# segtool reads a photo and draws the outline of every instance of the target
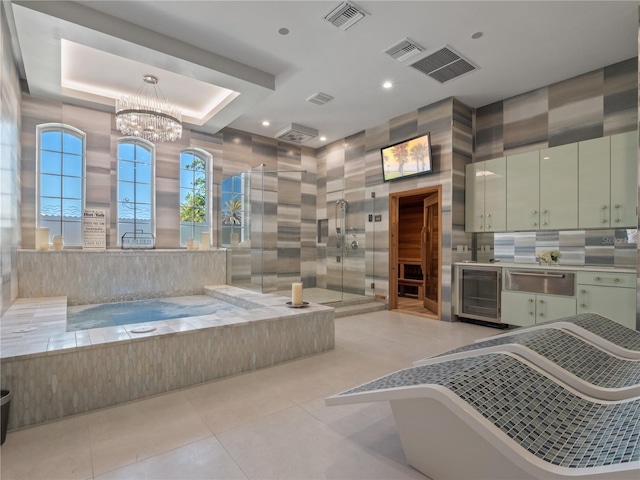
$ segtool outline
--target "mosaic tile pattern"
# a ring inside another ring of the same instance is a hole
[[[576,315],[578,316],[542,323],[538,325],[548,325],[559,322],[570,322],[601,337],[610,342],[627,349],[635,351],[640,351],[640,332],[628,328],[620,324],[600,315],[591,313]]]
[[[20,250],[18,254],[19,298],[67,296],[69,305],[115,302],[151,298],[202,294],[204,285],[220,285],[226,282],[226,250],[213,249],[208,251],[162,250],[143,251],[121,250],[110,250],[95,252],[78,250],[46,251]]]
[[[33,339],[34,343],[22,343],[23,350],[14,349],[15,356],[7,356],[3,329],[1,383],[13,392],[9,428],[17,428],[113,405],[322,352],[335,348],[334,308],[314,304],[304,309],[293,309],[283,306],[288,299],[274,295],[265,295],[229,286],[220,286],[218,293],[226,299],[235,297],[236,302],[248,305],[247,309],[235,309],[222,315],[212,314],[186,318],[95,329],[81,332],[71,332],[55,334],[46,325],[50,318],[44,315],[37,318],[44,334],[37,331],[21,334]],[[138,335],[132,331],[136,326],[156,326],[156,331]],[[54,299],[47,307],[65,307],[64,299]],[[25,315],[29,305],[23,300],[15,304]],[[218,287],[208,287],[207,292],[213,295]],[[19,311],[14,320],[21,321]],[[37,309],[30,314],[33,320]]]
[[[467,345],[433,357],[435,358],[462,352],[466,352],[489,347],[507,344],[517,344],[527,348],[537,353],[581,379],[594,385],[604,388],[621,388],[635,386],[640,386],[640,361],[621,359],[611,355],[571,334],[558,329],[545,329],[506,336]]]
[[[445,387],[457,395],[508,436],[532,454],[542,460],[558,466],[570,468],[587,468],[631,463],[640,460],[640,399],[612,404],[595,403],[578,396],[509,355],[501,354],[488,354],[469,358],[403,370],[340,394],[347,395],[363,392],[418,385],[438,384]]]

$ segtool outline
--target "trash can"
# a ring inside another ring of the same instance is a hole
[[[12,396],[9,390],[1,390],[1,394],[0,407],[1,405],[0,420],[1,433],[0,440],[0,445],[4,444],[6,437],[7,429],[9,418],[9,412],[11,396]]]

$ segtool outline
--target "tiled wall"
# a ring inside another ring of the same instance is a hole
[[[474,162],[636,130],[638,118],[637,82],[638,60],[634,58],[580,76],[477,109],[476,114]],[[637,236],[624,230],[596,230],[592,231],[554,232],[528,232],[495,234],[495,257],[503,260],[535,262],[535,250],[553,247],[562,250],[562,263],[635,267],[637,262],[633,251],[637,243]],[[486,239],[482,243],[494,244]]]
[[[50,251],[21,250],[18,254],[18,272],[19,298],[29,298],[66,296],[68,305],[76,305],[128,301],[140,299],[202,294],[205,286],[224,285],[226,280],[226,252],[222,249],[214,249],[206,251],[168,250],[153,251],[143,250],[114,250],[103,252],[76,250]]]
[[[471,237],[464,233],[464,166],[471,161],[472,143],[472,110],[451,97],[442,101],[390,120],[387,124],[371,128],[321,149],[318,153],[318,170],[320,178],[325,177],[327,182],[320,181],[318,185],[318,218],[329,218],[329,240],[326,246],[318,246],[318,285],[338,286],[342,266],[335,259],[340,253],[337,248],[335,201],[344,198],[349,202],[347,233],[350,241],[354,232],[361,248],[344,256],[344,277],[345,291],[370,295],[377,293],[388,296],[389,221],[388,200],[390,193],[442,185],[442,320],[451,321],[451,263],[457,260],[452,252],[453,238],[470,245]],[[379,148],[422,134],[430,131],[435,174],[383,183]],[[382,222],[368,222],[369,214],[382,216]],[[370,283],[375,283],[375,289],[370,288]]]
[[[17,249],[20,241],[19,222],[20,198],[20,121],[20,101],[21,97],[17,70],[12,53],[10,36],[5,15],[5,3],[0,4],[0,168],[0,267],[1,281],[0,304],[0,315],[5,313],[17,296],[18,289],[17,280]]]
[[[198,147],[213,155],[213,212],[219,211],[220,185],[223,178],[264,165],[265,170],[276,173],[265,176],[264,207],[264,252],[260,252],[257,243],[249,254],[252,261],[264,262],[264,285],[268,286],[267,291],[289,287],[292,282],[302,279],[306,286],[314,286],[315,271],[312,267],[315,260],[315,187],[316,177],[315,152],[310,149],[227,128],[215,135],[183,129],[183,138],[175,143],[156,143],[156,247],[160,249],[179,248],[179,151],[185,148]],[[34,249],[35,214],[36,126],[41,123],[54,122],[67,123],[87,133],[86,157],[87,187],[86,208],[102,208],[108,211],[107,248],[117,248],[116,201],[116,156],[119,133],[115,128],[114,116],[109,113],[35,98],[25,94],[22,104],[22,131],[23,159],[21,173],[21,192],[23,201],[21,207],[21,248]],[[212,215],[214,244],[218,243],[219,215]],[[305,174],[276,172],[307,170]]]
[[[475,120],[475,151],[473,162],[566,144],[635,130],[637,126],[637,58],[625,61],[477,109]]]

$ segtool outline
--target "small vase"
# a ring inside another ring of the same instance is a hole
[[[62,250],[63,248],[63,237],[60,235],[54,235],[52,241],[54,250]]]

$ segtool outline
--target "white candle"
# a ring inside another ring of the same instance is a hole
[[[200,250],[209,250],[210,244],[210,234],[207,232],[201,232],[200,237]]]
[[[292,286],[292,305],[301,305],[303,302],[302,297],[303,299],[303,294],[302,283],[293,283]]]
[[[35,248],[38,250],[49,250],[49,233],[50,229],[47,227],[37,227],[36,229]]]

